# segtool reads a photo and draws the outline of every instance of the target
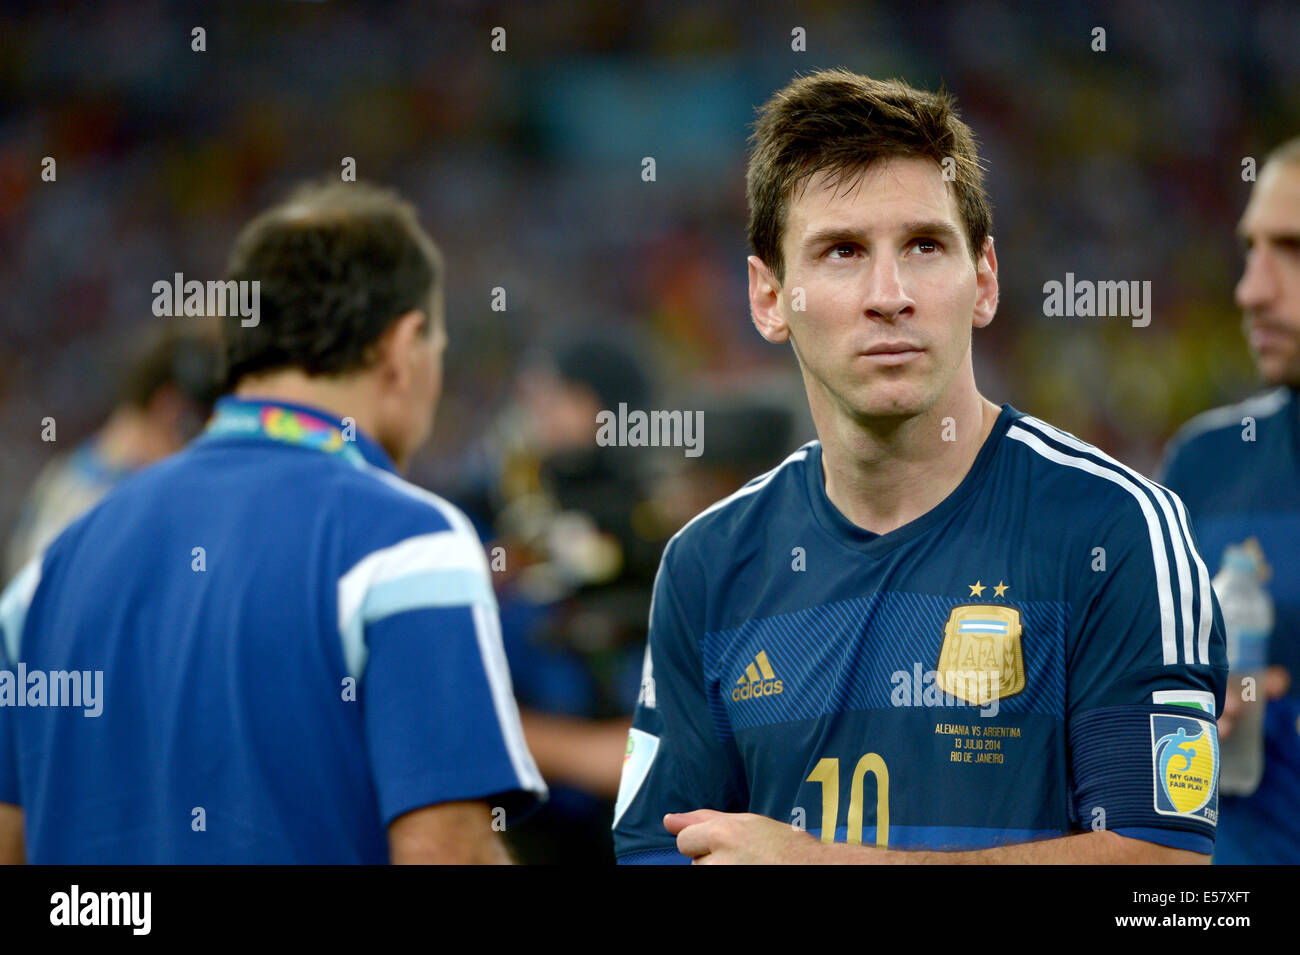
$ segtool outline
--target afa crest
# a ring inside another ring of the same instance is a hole
[[[1026,680],[1021,642],[1022,628],[1019,609],[1004,605],[964,605],[953,608],[944,626],[944,637],[936,674],[939,685],[947,694],[983,707],[993,700],[1007,697],[1023,691]]]
[[[1191,716],[1150,714],[1155,779],[1155,810],[1161,814],[1196,818],[1217,825],[1217,788],[1219,764],[1217,729],[1213,722]]]

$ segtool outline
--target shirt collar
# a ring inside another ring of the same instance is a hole
[[[825,530],[842,543],[871,558],[884,557],[904,542],[917,538],[948,517],[982,485],[1008,429],[1023,414],[1008,404],[1003,404],[999,415],[969,469],[957,487],[945,498],[930,510],[898,528],[883,534],[878,534],[856,525],[831,502],[826,491],[822,459],[823,447],[820,440],[813,445],[804,463],[806,485],[814,516]]]
[[[396,467],[387,452],[351,420],[342,418],[320,408],[274,399],[228,395],[219,399],[200,440],[243,439],[271,441],[303,447],[340,457],[359,468],[370,464],[396,474]]]

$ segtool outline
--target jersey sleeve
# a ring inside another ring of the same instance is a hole
[[[1174,848],[1211,853],[1217,824],[1219,760],[1216,718],[1222,707],[1227,670],[1222,621],[1205,566],[1198,553],[1182,501],[1171,491],[1135,477],[1128,500],[1120,500],[1089,541],[1081,595],[1077,599],[1067,646],[1068,740],[1073,823],[1079,829],[1104,829]]]
[[[359,678],[359,695],[372,773],[384,825],[410,810],[449,801],[487,800],[505,810],[507,826],[547,796],[546,787],[526,746],[502,644],[497,607],[482,546],[470,533],[453,529],[418,535],[372,553],[350,570],[339,582],[339,613],[346,667]]]
[[[691,860],[676,850],[676,840],[663,826],[664,814],[705,808],[741,812],[746,806],[743,777],[733,751],[720,741],[706,696],[699,644],[700,631],[683,605],[673,573],[674,544],[670,542],[656,577],[650,610],[650,626],[640,692],[624,761],[613,826],[615,850],[620,864],[686,864]]]

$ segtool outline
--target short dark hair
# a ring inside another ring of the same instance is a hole
[[[807,183],[815,173],[826,171],[845,183],[877,160],[896,156],[930,158],[941,168],[945,159],[953,159],[953,186],[973,258],[977,259],[992,228],[992,218],[973,132],[958,116],[953,98],[942,89],[936,93],[918,90],[899,80],[877,80],[839,68],[799,77],[772,96],[760,110],[750,140],[752,144],[747,173],[748,235],[752,250],[781,280],[784,269],[782,241],[790,199],[796,188]]]
[[[419,225],[414,208],[393,191],[363,182],[322,181],[299,186],[285,201],[255,217],[236,237],[226,277],[235,281],[259,281],[259,323],[246,327],[238,315],[223,320],[225,386],[230,389],[246,374],[296,367],[309,375],[339,375],[365,368],[372,359],[371,348],[395,319],[412,310],[423,311],[429,329],[442,288],[443,259],[434,242]]]

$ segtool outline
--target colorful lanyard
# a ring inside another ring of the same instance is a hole
[[[341,456],[356,467],[365,467],[367,463],[354,441],[347,439],[337,425],[317,416],[271,404],[224,404],[219,406],[205,430],[205,437],[239,436],[260,438],[309,448]]]

